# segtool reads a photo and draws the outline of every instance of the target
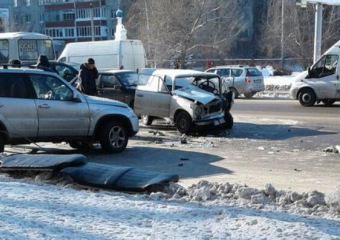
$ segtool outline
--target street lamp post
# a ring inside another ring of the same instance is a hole
[[[316,4],[315,23],[315,36],[314,43],[315,41],[314,48],[314,55],[313,59],[315,63],[319,58],[320,58],[321,54],[322,34],[322,19],[323,7],[322,3],[318,3]]]

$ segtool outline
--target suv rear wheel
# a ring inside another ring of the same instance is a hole
[[[188,133],[190,133],[193,124],[192,123],[192,119],[190,115],[187,112],[183,111],[179,113],[176,119],[176,128],[177,128],[179,132],[187,134]]]
[[[329,106],[333,105],[336,101],[337,100],[331,99],[326,99],[324,100],[320,100],[325,104],[323,105]]]
[[[246,99],[250,99],[251,98],[256,94],[253,92],[249,93],[245,93],[244,95]]]
[[[119,153],[125,150],[126,147],[128,143],[128,133],[126,128],[123,124],[116,122],[109,122],[104,125],[100,130],[100,143],[104,151],[108,152],[109,153]]]
[[[4,146],[5,148],[4,141],[4,140],[2,136],[0,134],[0,153],[4,152]]]

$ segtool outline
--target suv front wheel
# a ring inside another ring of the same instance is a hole
[[[119,153],[125,150],[126,147],[128,143],[128,133],[126,128],[123,124],[116,122],[111,122],[107,123],[101,128],[100,133],[100,143],[104,151],[108,152],[109,153]]]

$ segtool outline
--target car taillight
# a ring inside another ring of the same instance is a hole
[[[251,80],[249,76],[249,72],[248,74],[247,72],[245,80],[247,83],[251,83]]]

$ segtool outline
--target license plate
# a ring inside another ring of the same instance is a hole
[[[254,83],[261,83],[263,81],[261,80],[254,80]]]

